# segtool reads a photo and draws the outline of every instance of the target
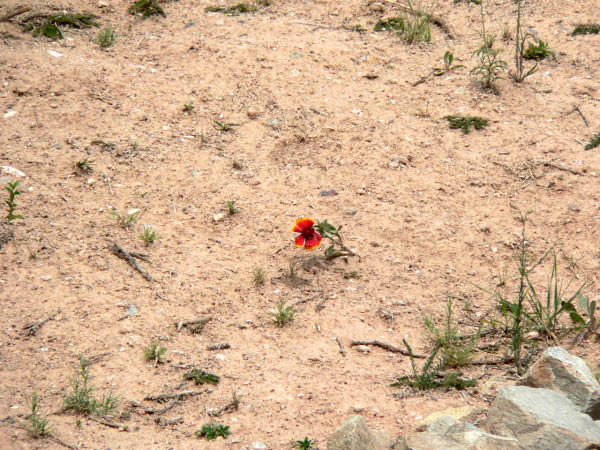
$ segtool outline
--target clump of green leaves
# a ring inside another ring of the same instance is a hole
[[[487,119],[475,116],[449,115],[444,117],[449,123],[450,129],[462,129],[464,134],[468,134],[473,126],[477,130],[481,129],[487,126],[488,122]]]
[[[313,450],[313,446],[315,443],[311,438],[310,440],[307,436],[302,440],[296,440],[294,443],[294,447],[298,450]]]
[[[140,239],[148,246],[156,241],[158,238],[157,234],[153,227],[149,225],[145,225],[142,232],[139,236]]]
[[[33,16],[23,27],[24,31],[32,31],[34,37],[42,35],[54,40],[62,39],[63,37],[60,27],[71,27],[79,29],[88,28],[99,25],[95,20],[98,16],[87,13],[68,13],[64,14],[59,14],[43,16]]]
[[[97,39],[97,42],[102,49],[107,48],[113,45],[115,41],[115,36],[114,31],[111,24],[109,24],[102,30],[100,32]]]
[[[578,24],[575,28],[571,34],[572,36],[588,34],[599,34],[600,32],[600,24],[591,23],[589,24]]]
[[[198,369],[193,369],[193,370],[184,374],[184,379],[189,380],[193,380],[196,385],[201,385],[207,383],[215,385],[219,383],[220,377],[214,374]]]
[[[265,272],[263,269],[259,267],[260,268],[255,268],[253,272],[253,282],[256,287],[264,285],[265,279]]]
[[[454,57],[453,53],[450,51],[446,51],[443,57],[444,67],[442,68],[434,68],[433,74],[436,76],[441,76],[455,69],[466,67],[463,65],[452,65]]]
[[[183,112],[185,113],[189,113],[193,112],[195,107],[193,107],[195,106],[191,103],[187,104],[184,104],[183,108]]]
[[[590,150],[596,147],[600,146],[600,132],[590,138],[590,142],[586,145],[585,144],[584,150]]]
[[[163,346],[159,346],[159,343],[153,340],[150,345],[144,348],[143,351],[144,357],[146,361],[153,361],[155,365],[163,362],[162,357],[166,352],[166,348]]]
[[[276,310],[272,311],[273,319],[276,324],[281,327],[285,326],[288,323],[292,321],[295,315],[295,311],[293,307],[286,305],[286,300],[281,300],[277,305]]]
[[[227,426],[221,424],[215,425],[211,423],[208,423],[203,425],[201,429],[195,432],[196,436],[203,437],[208,440],[216,440],[219,436],[225,439],[231,434],[228,424]]]
[[[30,405],[31,413],[26,417],[29,424],[27,428],[27,432],[34,438],[38,438],[47,436],[51,434],[51,426],[48,425],[49,421],[46,416],[41,414],[39,410],[39,401],[38,396],[36,392],[34,392],[31,399]]]
[[[541,60],[546,58],[554,53],[553,50],[548,47],[548,43],[538,38],[537,44],[529,43],[528,48],[524,51],[523,56],[526,59],[530,59]]]
[[[237,207],[235,205],[235,201],[231,200],[227,201],[226,202],[226,206],[229,214],[232,215],[234,215],[239,212],[238,211]]]
[[[332,243],[325,251],[325,258],[329,260],[345,256],[354,256],[357,254],[344,245],[341,234],[342,226],[336,227],[325,219],[323,222],[317,221],[317,223],[314,227],[322,237],[330,239]]]
[[[94,160],[88,159],[90,158],[86,158],[84,159],[76,162],[75,165],[76,169],[82,172],[91,172],[93,169]]]
[[[6,217],[5,217],[8,222],[18,219],[23,219],[23,216],[15,214],[17,206],[15,202],[15,196],[22,194],[18,189],[19,181],[12,182],[14,183],[8,182],[4,189],[8,192],[8,199],[5,200],[5,204],[7,205],[8,209],[8,213]]]
[[[467,366],[472,360],[475,346],[480,333],[477,333],[466,339],[460,336],[457,328],[452,319],[452,309],[453,303],[451,298],[447,299],[446,320],[445,326],[441,328],[436,327],[434,323],[425,317],[425,323],[426,327],[442,350],[442,367],[458,367]]]
[[[449,388],[462,389],[475,386],[475,380],[462,378],[462,372],[459,371],[446,373],[442,371],[444,364],[443,358],[436,358],[442,346],[438,343],[434,348],[432,352],[427,359],[420,372],[417,369],[413,352],[407,341],[403,338],[403,342],[408,352],[412,371],[412,375],[398,377],[392,386],[407,386],[422,390],[427,390],[439,388]]]
[[[367,30],[360,25],[361,24],[356,24],[350,28],[350,30],[355,32],[362,33],[366,32]]]
[[[110,392],[108,396],[103,396],[101,402],[94,398],[91,394],[95,388],[90,385],[90,374],[89,367],[90,363],[82,356],[80,356],[80,367],[75,376],[71,381],[73,392],[64,399],[64,408],[68,411],[73,411],[79,414],[90,415],[88,414],[105,415],[110,415],[114,413],[119,403],[118,398],[114,397]]]
[[[121,215],[114,209],[110,209],[110,214],[115,218],[118,225],[122,228],[127,229],[131,227],[139,217],[141,213],[140,209],[135,209],[130,210],[126,215]]]
[[[377,32],[386,31],[390,32],[393,31],[403,31],[405,28],[404,18],[400,17],[391,17],[387,19],[380,19],[376,24],[373,30]]]
[[[157,0],[139,0],[134,3],[127,9],[130,14],[141,14],[143,19],[146,19],[154,15],[160,15],[166,18],[166,14],[164,10],[160,5]]]

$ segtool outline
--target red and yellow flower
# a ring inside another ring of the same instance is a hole
[[[321,234],[314,229],[315,221],[312,219],[304,217],[296,220],[293,226],[292,231],[300,233],[295,240],[295,245],[306,250],[311,250],[319,247],[322,240]]]

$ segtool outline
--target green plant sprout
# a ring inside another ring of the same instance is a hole
[[[118,225],[122,228],[127,229],[131,227],[139,217],[141,215],[141,211],[138,209],[133,209],[128,212],[127,215],[120,215],[114,208],[110,210],[110,214],[115,218]]]
[[[166,348],[163,346],[159,346],[158,342],[152,341],[150,345],[142,350],[146,361],[153,361],[155,365],[163,362],[162,357],[166,352]]]
[[[225,426],[221,424],[215,425],[209,423],[203,425],[201,429],[195,432],[196,436],[203,437],[208,440],[216,440],[219,436],[225,439],[232,433],[229,429],[229,426]]]
[[[584,150],[590,150],[596,147],[600,146],[600,132],[590,138],[590,142],[586,145],[584,146]]]
[[[253,282],[256,287],[264,285],[265,279],[265,273],[263,269],[261,268],[256,268],[253,272]]]
[[[91,393],[95,388],[89,384],[90,375],[89,368],[89,361],[86,361],[84,357],[80,355],[80,367],[75,377],[71,380],[73,392],[64,399],[64,407],[67,411],[71,410],[79,414],[88,415],[92,414],[105,416],[113,414],[118,406],[118,398],[114,397],[111,392],[100,401],[92,397]]]
[[[19,181],[12,182],[14,183],[8,182],[4,189],[8,192],[9,198],[5,200],[5,204],[7,205],[8,209],[8,213],[6,219],[9,223],[17,219],[23,219],[23,216],[14,213],[17,206],[15,202],[15,196],[22,194],[18,189]]]
[[[295,313],[293,306],[286,306],[286,300],[282,300],[277,303],[277,309],[272,311],[273,320],[278,326],[282,327],[293,320]]]
[[[193,369],[193,370],[184,374],[184,379],[189,380],[193,380],[196,385],[201,385],[207,383],[217,385],[220,379],[220,377],[211,373],[198,369]]]
[[[480,117],[472,116],[450,115],[444,117],[449,123],[450,129],[462,129],[464,134],[469,134],[472,126],[477,130],[481,129],[487,126],[488,120]]]
[[[214,122],[217,129],[222,132],[228,132],[233,130],[233,127],[239,126],[239,124],[222,122],[213,119],[213,123]]]
[[[100,32],[97,39],[97,42],[102,49],[108,48],[114,44],[115,40],[115,35],[111,23],[102,30]]]
[[[538,39],[537,44],[529,43],[528,48],[524,52],[523,57],[530,60],[532,59],[537,60],[541,60],[546,58],[554,53],[552,49],[549,48],[547,43],[540,39]]]
[[[46,416],[40,414],[39,409],[39,401],[38,396],[36,392],[34,392],[31,398],[30,406],[31,412],[27,417],[29,424],[27,428],[28,434],[34,438],[38,438],[48,436],[51,434],[51,429],[52,427],[48,425],[49,421]]]
[[[313,450],[313,446],[315,443],[311,438],[310,440],[307,436],[302,440],[296,440],[294,443],[294,447],[298,450]]]
[[[231,200],[227,201],[226,200],[226,205],[228,212],[230,215],[234,215],[239,212],[238,208],[235,205],[235,201]]]
[[[158,239],[157,233],[151,225],[145,225],[142,232],[139,236],[140,239],[144,242],[146,246],[148,246],[153,243]]]
[[[436,76],[441,76],[451,71],[456,69],[466,67],[463,65],[452,65],[454,57],[453,53],[449,51],[446,51],[443,57],[444,67],[442,68],[434,68],[433,73]]]
[[[75,165],[76,169],[82,172],[91,172],[93,169],[94,160],[88,159],[90,158],[86,158],[84,159],[76,162]]]

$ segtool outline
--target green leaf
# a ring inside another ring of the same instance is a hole
[[[585,320],[575,311],[571,311],[569,315],[573,323],[581,324],[583,325],[585,324]]]

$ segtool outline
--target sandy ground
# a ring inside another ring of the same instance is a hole
[[[115,28],[116,44],[104,51],[96,43],[98,28],[64,31],[65,39],[55,42],[20,31],[19,23],[27,13],[0,24],[0,165],[21,169],[25,177],[0,172],[0,182],[21,181],[16,212],[25,217],[1,228],[15,237],[0,247],[0,440],[4,449],[65,448],[56,441],[30,439],[22,428],[32,392],[37,391],[58,439],[78,449],[243,449],[260,440],[272,449],[290,449],[290,441],[310,436],[324,450],[327,436],[351,414],[361,412],[372,426],[396,435],[413,430],[418,419],[445,407],[487,405],[484,389],[414,393],[389,386],[396,376],[411,373],[408,357],[375,347],[365,354],[350,346],[352,340],[378,340],[400,347],[405,337],[416,351],[426,353],[433,345],[422,319],[443,320],[447,297],[452,295],[462,333],[474,332],[476,320],[497,317],[494,299],[475,286],[493,288],[504,280],[509,294],[517,276],[515,253],[522,227],[514,217],[528,210],[527,238],[536,257],[555,244],[561,279],[588,282],[587,296],[597,295],[600,149],[584,151],[583,146],[600,128],[600,36],[569,36],[575,23],[600,22],[596,2],[540,0],[525,3],[524,23],[555,50],[555,57],[539,62],[539,71],[519,85],[504,75],[495,92],[483,91],[470,73],[477,60],[470,55],[479,47],[480,9],[474,4],[444,0],[422,5],[449,23],[456,39],[434,25],[431,43],[408,45],[392,33],[373,33],[377,19],[401,14],[389,1],[380,8],[363,1],[278,1],[252,14],[233,16],[203,11],[212,2],[185,0],[163,3],[167,16],[145,20],[127,13],[128,0],[29,2],[33,12],[51,7],[92,12]],[[346,244],[360,255],[302,269],[307,253],[293,245],[292,223],[303,215],[342,226]],[[97,398],[112,392],[120,401],[118,421],[127,431],[61,412],[81,355],[94,360],[90,368]],[[505,24],[514,36],[514,4],[508,0],[497,0],[486,5],[486,21],[511,69],[514,41],[501,39]],[[230,426],[231,436],[211,442],[194,437],[194,431],[211,420],[207,412],[227,406],[236,392],[240,408],[213,420]],[[183,421],[162,427],[144,409],[164,407],[143,397],[182,390],[202,390],[158,417]],[[449,128],[444,115],[467,114],[489,118],[488,127],[467,134]],[[115,241],[125,250],[148,255],[140,264],[152,277],[151,282],[110,251]],[[509,365],[467,368],[480,381],[513,379]],[[277,328],[270,312],[281,299],[297,306],[294,321]],[[221,383],[196,387],[182,376],[192,366],[217,374]],[[429,75],[448,49],[464,67],[438,77]],[[597,368],[600,356],[593,338],[570,350]],[[143,350],[154,339],[166,348],[163,365],[144,361]],[[119,226],[109,210],[122,214],[137,207],[142,214],[128,230]],[[201,334],[176,329],[176,322],[211,317]],[[138,237],[145,225],[153,225],[160,239],[147,247]],[[25,336],[23,326],[50,317],[32,336]],[[23,4],[7,0],[0,5],[0,16]],[[94,162],[87,174],[73,166],[86,158]],[[265,271],[265,285],[254,286],[255,269]],[[225,202],[234,200],[239,213],[228,216]],[[236,124],[231,131],[218,130],[214,121]],[[549,270],[546,263],[537,279],[542,289]],[[230,349],[210,351],[208,345],[230,343]],[[295,263],[297,279],[289,280],[289,263]],[[351,29],[357,23],[369,31],[361,34]],[[126,315],[132,303],[138,314]],[[558,342],[569,347],[572,336]],[[553,343],[541,339],[539,349]]]

